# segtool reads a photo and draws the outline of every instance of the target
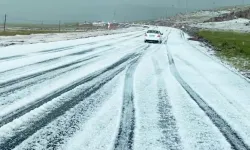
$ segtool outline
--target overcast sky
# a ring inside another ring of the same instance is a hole
[[[185,11],[186,4],[185,6],[186,0],[0,0],[0,16],[4,16],[5,12],[8,16],[9,21],[28,22],[38,22],[42,21],[47,22],[58,22],[60,19],[64,22],[77,21],[81,22],[86,21],[100,20],[107,21],[112,20],[115,15],[115,20],[121,21],[126,20],[140,20],[149,19],[166,16],[166,9],[168,9],[168,15],[172,15],[177,12]],[[238,5],[242,4],[243,0],[188,0],[188,6],[189,10],[204,9],[223,6]],[[250,0],[244,0],[246,4],[250,4]]]

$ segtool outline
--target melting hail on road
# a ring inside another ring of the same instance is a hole
[[[149,44],[143,43],[144,30],[105,36],[67,41],[28,45],[12,46],[0,49],[0,150],[18,149],[27,149],[101,150],[105,149],[128,150],[132,149],[137,150],[147,149],[158,150],[173,149],[177,150],[186,149],[195,150],[201,149],[250,150],[250,113],[249,109],[250,103],[250,83],[246,80],[203,53],[199,49],[199,44],[191,44],[186,40],[188,36],[180,30],[163,27],[159,29],[164,33],[163,44]]]

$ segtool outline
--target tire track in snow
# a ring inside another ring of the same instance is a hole
[[[5,60],[3,61],[8,60],[19,58],[25,57],[24,56],[26,55],[18,55],[14,56],[2,57],[1,56],[0,61]]]
[[[46,60],[43,60],[39,62],[31,64],[26,65],[19,67],[7,70],[0,72],[0,74],[9,73],[11,72],[9,71],[21,70],[25,69],[25,68],[34,66],[39,65],[44,65],[57,62],[60,59],[72,56],[78,56],[87,54],[91,52],[97,51],[98,49],[107,47],[111,47],[110,49],[112,49],[112,47],[118,43],[123,42],[130,40],[132,39],[125,36],[123,37],[126,37],[125,40],[119,40],[115,42],[107,44],[94,47],[90,48],[84,49],[80,51],[75,52],[61,56],[60,56]],[[59,49],[63,49],[70,50],[74,48],[77,48],[82,45],[87,45],[85,44],[82,44],[74,46],[69,46],[73,48],[67,49],[67,47],[61,48],[57,48]],[[138,35],[134,36],[131,36],[132,38],[133,39],[141,36],[142,35]],[[7,57],[10,58],[19,58],[19,55],[18,57],[14,56],[10,56],[12,57]],[[27,57],[30,55],[20,55],[20,58],[25,56]],[[35,55],[31,55],[29,56],[33,56]],[[108,48],[107,52],[109,50]],[[105,51],[100,52],[101,53]],[[97,43],[96,41],[95,43]],[[94,45],[93,43],[92,45]],[[1,61],[1,57],[0,59]]]
[[[128,67],[125,77],[124,93],[123,98],[123,103],[122,112],[118,134],[115,141],[114,148],[116,150],[128,150],[132,149],[133,146],[135,122],[135,112],[134,103],[133,86],[134,74],[139,61],[143,54],[143,51],[141,55],[140,53],[140,57],[137,58],[133,64]],[[146,49],[149,48],[149,44]]]
[[[113,50],[116,50],[117,53],[117,49],[116,49],[112,47],[111,48],[96,54],[94,54],[86,58],[83,62],[87,62],[83,64],[82,65],[82,61],[81,61],[74,63],[62,68],[59,67],[59,68],[46,73],[44,73],[40,75],[33,78],[22,81],[21,81],[9,86],[8,84],[8,86],[4,88],[0,88],[0,96],[7,95],[8,95],[8,93],[14,94],[12,93],[14,92],[33,85],[38,83],[38,82],[46,79],[50,79],[54,77],[56,77],[62,74],[67,72],[78,68],[84,65],[91,63],[89,62],[97,58],[100,59],[100,57],[102,53],[106,55],[108,53],[113,52]],[[138,48],[144,47],[140,45]],[[56,73],[56,75],[55,76],[55,72],[58,72],[60,73]],[[61,69],[62,71],[62,72],[60,71]],[[77,67],[74,67],[75,66]]]
[[[162,43],[167,44],[169,36],[171,32],[172,31],[168,29],[167,32],[167,36],[166,34],[165,41]]]
[[[132,54],[125,57],[119,61],[108,67],[91,75],[76,83],[54,94],[50,95],[46,97],[34,104],[33,104],[25,109],[21,110],[18,114],[12,115],[5,119],[5,125],[7,120],[9,122],[22,115],[19,114],[23,115],[47,102],[61,95],[66,92],[70,91],[70,90],[75,88],[98,77],[98,81],[93,85],[89,87],[86,88],[83,93],[80,94],[60,106],[60,107],[47,114],[40,120],[36,121],[36,123],[34,123],[32,127],[24,129],[10,138],[5,140],[5,141],[0,142],[0,149],[12,149],[21,143],[30,136],[32,135],[38,130],[45,126],[49,123],[65,113],[66,111],[80,103],[85,98],[89,96],[97,91],[104,85],[111,80],[126,68],[127,65],[134,61],[138,59],[138,55],[134,55]]]
[[[64,64],[60,66],[58,66],[54,68],[39,72],[29,75],[28,75],[14,79],[6,82],[0,83],[0,88],[4,88],[8,86],[13,85],[17,83],[31,79],[45,74],[55,71],[69,67],[73,65],[75,65],[91,59],[95,58],[95,56],[93,57],[80,59],[66,64]]]
[[[130,37],[135,38],[140,36],[142,36],[137,34],[136,37],[134,33],[133,34],[125,35],[124,37],[124,35],[120,37],[108,39],[105,39],[100,41],[94,42],[90,42],[82,44],[80,44],[69,46],[57,48],[50,49],[38,51],[39,52],[33,52],[33,54],[39,54],[48,53],[59,52],[73,49],[78,47],[81,46],[89,45],[93,45],[100,42],[109,41],[114,40],[118,38],[125,38]],[[24,58],[25,57],[30,57],[27,55],[13,55],[15,56],[0,57],[0,61],[10,61],[14,59]]]
[[[76,64],[72,64],[64,68],[60,68],[33,78],[25,80],[25,81],[18,82],[12,85],[2,88],[0,88],[0,97],[4,97],[0,103],[0,107],[6,104],[8,104],[8,105],[15,101],[16,101],[16,99],[15,97],[19,97],[18,95],[14,97],[15,98],[8,98],[8,96],[14,95],[18,92],[26,90],[31,87],[42,83],[47,81],[48,80],[52,80],[50,79],[56,78],[64,74],[82,67],[96,60],[101,58],[101,53],[103,53],[107,54],[107,52],[111,53],[114,49],[113,47],[102,52],[86,58],[86,61],[80,62]]]
[[[83,62],[92,59],[96,58],[100,56],[100,54],[114,50],[114,48],[112,47],[110,48],[105,50],[98,53],[96,53],[87,57],[80,58],[68,63],[60,65],[56,67],[46,70],[38,72],[37,72],[33,74],[28,75],[17,78],[7,81],[0,83],[0,88],[3,88],[17,83],[31,79],[39,76],[44,75],[48,73],[69,67],[73,65],[75,65]],[[24,69],[24,67],[29,67],[34,66],[41,63],[42,62],[40,62],[33,64],[29,65],[19,68],[18,68],[12,70],[20,69]],[[79,56],[84,54],[79,54],[79,52],[75,53]],[[5,72],[5,73],[9,73],[10,70],[6,71]],[[75,54],[74,52],[73,54],[67,55],[69,56]],[[51,62],[52,61],[48,62],[51,63]],[[3,73],[2,71],[1,73]],[[85,52],[84,53],[85,55]]]
[[[44,50],[37,52],[34,53],[50,53],[59,52],[67,50],[70,50],[77,47],[81,46],[90,45],[90,46],[96,44],[100,42],[109,41],[115,40],[119,38],[129,38],[127,37],[135,38],[139,36],[137,35],[135,36],[134,34],[131,34],[127,35],[115,38],[101,40],[101,41],[94,42],[90,42],[82,44],[75,45],[71,46],[64,47],[52,49]]]
[[[100,135],[91,135],[97,132],[102,133],[106,131],[101,131],[100,126],[105,128],[107,124],[99,124],[98,119],[93,122],[94,127],[90,129],[85,129],[85,127],[89,125],[89,122],[92,122],[92,119],[97,117],[104,110],[109,109],[109,101],[112,96],[117,92],[117,88],[121,86],[119,84],[122,79],[125,71],[123,71],[115,77],[110,81],[104,85],[101,89],[91,95],[69,110],[64,114],[56,119],[40,130],[31,136],[14,149],[28,149],[31,147],[35,149],[73,149],[71,150],[85,149],[82,147],[75,147],[74,148],[75,144],[79,144],[87,140],[91,141],[93,145],[92,146],[97,145],[92,138],[96,138]],[[22,126],[26,126],[27,124],[32,127],[35,122],[41,118],[45,114],[51,111],[66,101],[70,101],[81,94],[85,91],[87,86],[94,85],[100,79],[95,79],[87,83],[87,85],[82,85],[58,98],[54,100],[50,103],[44,104],[43,109],[39,109],[33,112],[28,115],[23,119],[25,123],[21,126],[16,127],[15,129],[22,128]],[[102,114],[102,119],[110,121],[110,117],[114,115],[108,114],[109,118],[105,118],[107,114]],[[116,107],[115,110],[120,110],[117,106],[117,99],[114,98],[113,107]],[[65,148],[67,144],[65,143],[70,143],[70,147]],[[112,125],[113,127],[112,131],[115,131],[115,125]],[[117,121],[112,117],[113,123]],[[79,132],[81,136],[75,137]],[[88,139],[89,136],[93,137],[90,139]],[[110,138],[106,136],[105,138],[110,139]],[[102,140],[100,142],[104,144]]]
[[[94,61],[96,61],[91,59],[90,61],[83,62],[83,63],[71,66],[51,73],[45,74],[41,76],[36,78],[32,78],[32,79],[27,81],[21,82],[16,85],[15,85],[1,89],[0,90],[0,97],[2,97],[2,99],[0,102],[0,108],[3,107],[8,106],[26,96],[27,94],[26,95],[22,95],[23,92],[32,91],[33,89],[37,89],[41,84],[46,85],[46,83],[51,82],[53,82],[53,80],[61,77],[70,72],[75,71],[80,68],[84,67],[84,66],[89,64]]]
[[[206,114],[223,135],[230,144],[232,148],[232,149],[239,150],[250,150],[250,148],[243,140],[230,126],[220,115],[216,113],[216,111],[207,104],[191,87],[183,80],[178,71],[175,65],[174,60],[172,56],[170,51],[168,49],[168,56],[170,67],[171,72],[176,79],[189,95],[197,104]]]
[[[159,141],[162,142],[166,149],[175,150],[179,150],[183,149],[181,145],[181,140],[178,132],[178,128],[176,124],[176,120],[174,115],[173,114],[172,109],[167,92],[166,85],[165,87],[165,82],[162,75],[162,70],[159,65],[157,61],[154,57],[152,57],[152,61],[154,65],[156,74],[157,76],[157,88],[159,101],[158,106],[158,111],[160,115],[160,120],[158,124],[160,128],[162,131],[162,139]]]
[[[94,56],[81,60],[82,61],[67,64],[48,71],[42,72],[34,75],[33,77],[24,79],[18,80],[18,82],[14,82],[6,85],[6,86],[1,87],[1,83],[0,85],[1,89],[0,90],[0,96],[4,95],[2,94],[12,93],[17,90],[19,90],[27,87],[33,85],[42,80],[45,81],[43,80],[54,78],[62,74],[76,69],[84,65],[88,64],[88,62],[99,57],[95,56]],[[54,73],[55,71],[56,73],[56,74]],[[85,64],[82,64],[83,63]]]
[[[102,48],[108,47],[112,45],[101,45],[103,46],[93,47],[95,48],[85,49],[81,51],[77,52],[76,52],[69,54],[57,57],[46,60],[43,60],[39,62],[31,64],[25,65],[20,67],[7,70],[0,72],[0,74],[9,73],[10,71],[14,71],[19,69],[20,70],[24,70],[25,68],[32,67],[36,67],[38,65],[47,65],[45,64],[49,65],[51,63],[55,63],[60,59],[61,59],[71,56],[79,56],[84,55],[99,49]]]
[[[39,51],[40,52],[35,52],[32,54],[46,54],[54,52],[59,52],[69,50],[76,48],[80,46],[88,45],[91,43],[85,43],[87,44],[82,44],[71,46],[64,47],[51,49]],[[15,55],[17,56],[12,56],[4,57],[0,58],[0,61],[9,61],[13,60],[28,57],[33,56],[35,55]]]
[[[86,98],[96,92],[104,85],[111,80],[116,76],[122,71],[126,68],[125,67],[116,71],[111,75],[106,78],[102,78],[95,84],[91,86],[90,86],[83,90],[84,92],[74,97],[70,100],[63,104],[61,106],[54,110],[50,112],[45,115],[40,119],[35,121],[36,122],[32,122],[32,126],[29,127],[31,128],[22,129],[22,131],[17,133],[9,139],[8,139],[2,143],[0,141],[0,149],[12,149],[14,148],[25,140],[30,136],[34,134],[34,133],[47,125],[51,122],[53,121],[60,116],[64,115],[68,110],[72,108],[78,104]],[[54,142],[56,143],[63,139],[56,138]],[[53,140],[52,142],[51,140],[50,147],[54,147],[57,146],[53,144]]]
[[[39,107],[45,103],[61,95],[66,92],[67,92],[76,87],[85,83],[86,82],[91,81],[91,80],[100,76],[103,74],[120,66],[123,66],[127,62],[138,57],[138,54],[130,54],[126,56],[125,56],[120,60],[116,62],[112,65],[99,71],[93,73],[73,83],[52,93],[47,95],[46,96],[35,101],[35,102],[18,109],[9,114],[5,115],[4,117],[0,118],[0,127],[1,127],[6,124],[21,116],[38,107]]]
[[[216,62],[226,68],[231,72],[239,76],[245,80],[250,83],[250,76],[249,78],[244,76],[245,75],[240,74],[242,73],[237,72],[229,66],[226,64],[217,59],[210,54],[202,50],[193,44],[187,41],[184,36],[185,32],[182,32],[184,41],[199,52],[205,56],[208,57],[212,60]],[[204,45],[202,45],[203,48],[210,48],[206,46],[204,47]]]
[[[132,149],[134,133],[135,119],[135,111],[133,99],[133,75],[136,68],[136,63],[135,63],[130,66],[129,67],[126,73],[125,82],[124,92],[123,101],[122,113],[119,131],[118,130],[118,135],[116,139],[115,146],[114,150],[128,149]]]
[[[228,103],[232,104],[236,110],[242,114],[242,116],[245,116],[246,118],[250,118],[249,115],[250,114],[248,110],[243,107],[242,104],[236,101],[233,101],[225,95],[221,89],[220,89],[213,83],[203,75],[201,71],[200,71],[194,66],[187,61],[183,59],[178,56],[176,56],[177,59],[181,61],[186,65],[191,68],[196,72],[210,84],[223,98],[228,101]]]
[[[88,43],[75,45],[66,47],[52,49],[44,50],[38,52],[34,52],[37,53],[41,54],[46,53],[51,53],[60,52],[73,49],[78,47],[88,45],[88,46],[92,46],[96,44],[101,42],[108,41],[117,40],[118,38],[110,38],[112,39],[107,39],[96,42],[90,42]],[[140,36],[142,35],[137,35],[132,34],[128,35],[119,37],[120,38],[125,38],[126,41],[131,39],[131,38],[135,38]],[[124,39],[123,40],[119,40],[114,43],[120,43],[118,42],[123,41],[124,41]],[[103,47],[108,46],[110,45],[110,44],[106,44],[108,45],[103,45],[99,47],[105,46]],[[128,37],[132,37],[130,38],[128,39]],[[112,42],[111,45],[112,44],[113,44]]]

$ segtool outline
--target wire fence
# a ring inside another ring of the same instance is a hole
[[[107,29],[108,24],[104,23],[94,24],[90,22],[82,21],[76,22],[78,21],[67,21],[59,20],[55,21],[47,20],[36,20],[19,17],[12,16],[7,14],[3,14],[2,17],[2,22],[0,22],[0,31],[7,31],[26,30],[30,30],[49,31],[55,31],[59,32],[68,31],[86,31],[90,30]]]

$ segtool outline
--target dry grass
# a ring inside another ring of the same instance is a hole
[[[12,31],[2,31],[0,32],[0,36],[11,36],[20,35],[24,35],[39,34],[54,33],[59,33],[59,31],[51,31],[47,30],[49,31],[45,30],[47,31],[43,30],[14,30]]]

